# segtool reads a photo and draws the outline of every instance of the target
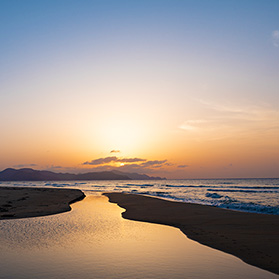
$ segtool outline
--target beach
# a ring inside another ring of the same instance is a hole
[[[109,202],[107,197],[98,192],[93,193],[88,191],[85,198],[81,201],[71,204],[72,210],[61,214],[55,214],[33,218],[24,218],[0,220],[0,258],[1,266],[0,279],[13,278],[21,279],[36,278],[46,279],[53,278],[62,278],[73,279],[80,278],[89,279],[93,278],[100,279],[112,278],[117,279],[129,278],[142,279],[166,279],[171,278],[178,279],[193,278],[206,279],[210,278],[219,279],[236,279],[240,278],[253,279],[277,279],[277,275],[245,263],[238,258],[228,254],[201,244],[186,237],[178,228],[145,222],[140,222],[124,219],[121,215],[123,209],[113,203]]]
[[[16,187],[0,187],[0,219],[9,219],[44,216],[64,212],[71,210],[69,204],[82,199],[85,197],[84,193],[82,191],[75,189],[62,189],[40,188]]]
[[[171,226],[178,228],[189,238],[207,246],[231,254],[252,265],[274,273],[279,274],[278,262],[279,254],[279,245],[278,241],[279,229],[279,216],[240,212],[202,205],[168,201],[161,199],[140,195],[117,193],[105,193],[111,203],[116,203],[122,208],[127,210],[121,214],[123,218],[136,221],[140,221]],[[50,215],[68,211],[72,208],[68,205],[76,201],[81,200],[86,196],[81,190],[69,189],[0,187],[0,220],[6,220]]]
[[[247,263],[275,273],[279,275],[279,243],[278,239],[279,233],[279,215],[274,215],[258,214],[241,212],[223,209],[210,206],[177,202],[169,201],[156,198],[139,195],[118,193],[105,193],[110,202],[116,203],[127,211],[122,213],[123,218],[132,220],[148,222],[173,226],[179,228],[187,237],[200,243],[236,256]]]

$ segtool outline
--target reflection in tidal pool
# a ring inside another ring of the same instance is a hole
[[[120,214],[123,210],[116,205],[109,203],[106,197],[92,195],[77,203],[72,205],[73,210],[69,212],[51,216],[13,220],[0,221],[0,278],[44,278],[84,278],[172,278],[264,278],[278,278],[278,276],[248,265],[234,257],[210,248],[206,247],[188,239],[177,229],[165,226],[124,220]]]

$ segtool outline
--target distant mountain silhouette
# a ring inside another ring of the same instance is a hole
[[[0,172],[0,181],[58,181],[81,180],[133,180],[162,179],[159,177],[150,177],[146,175],[134,173],[126,173],[115,170],[115,171],[91,172],[78,174],[66,173],[57,173],[49,171],[40,170],[36,170],[29,168],[16,169],[8,168]]]
[[[81,174],[61,173],[57,173],[49,171],[45,171],[35,170],[28,168],[18,169],[8,168],[0,172],[0,181],[52,181],[75,180],[131,180],[128,176],[117,174],[113,172],[108,171],[98,172],[92,172]]]

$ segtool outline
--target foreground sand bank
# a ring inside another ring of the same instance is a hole
[[[238,257],[247,263],[275,273],[279,275],[279,216],[240,212],[208,206],[168,201],[160,199],[138,195],[117,193],[105,193],[110,202],[116,203],[121,207],[127,210],[121,214],[126,219],[169,225],[179,228],[188,237],[210,247],[229,253]]]
[[[0,187],[0,219],[10,219],[42,216],[59,213],[71,210],[69,204],[82,199],[85,197],[84,193],[82,191],[75,189],[63,189],[41,188],[13,187]]]

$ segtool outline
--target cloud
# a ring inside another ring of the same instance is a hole
[[[122,171],[131,172],[147,173],[151,173],[155,171],[155,169],[160,169],[160,168],[173,166],[175,165],[171,163],[166,160],[150,160],[134,157],[136,158],[121,158],[114,156],[109,156],[111,157],[100,158],[89,161],[84,162],[82,165],[88,165],[92,166],[92,170],[96,171],[100,171],[117,169]],[[110,163],[123,163],[118,165],[112,164]]]
[[[108,164],[113,162],[128,163],[141,162],[146,161],[146,159],[136,158],[119,158],[115,156],[110,156],[112,157],[99,158],[91,161],[87,161],[82,164],[85,165],[101,165]]]
[[[116,163],[117,162],[128,163],[137,162],[141,162],[146,161],[146,159],[136,158],[124,158],[120,159],[117,159]]]
[[[272,38],[273,44],[275,47],[279,47],[279,30],[274,30],[272,33]]]
[[[20,164],[12,166],[18,168],[31,167],[35,167],[38,165],[36,164]]]
[[[196,141],[203,140],[216,140],[241,136],[243,138],[244,136],[253,137],[257,136],[260,132],[265,134],[267,130],[271,133],[276,133],[279,127],[278,122],[278,118],[279,114],[278,111],[279,110],[265,104],[258,105],[242,106],[244,105],[235,106],[227,104],[222,104],[217,102],[213,103],[200,100],[207,110],[210,109],[211,113],[209,117],[205,119],[186,119],[178,128],[187,132],[190,136],[194,136]]]
[[[111,156],[113,157],[100,158],[93,160],[84,162],[83,165],[98,165],[107,164],[113,162],[114,162],[118,159],[117,158],[116,156]]]
[[[110,153],[120,153],[120,150],[111,150]]]
[[[204,125],[205,124],[209,122],[207,120],[203,120],[199,119],[200,120],[188,120],[184,122],[184,123],[179,126],[180,129],[191,131],[196,130]]]
[[[160,167],[168,161],[166,160],[160,160],[162,161],[156,160],[152,160],[154,161],[148,161],[146,162],[141,164],[142,167]]]
[[[178,165],[178,168],[183,168],[190,167],[188,165]]]

